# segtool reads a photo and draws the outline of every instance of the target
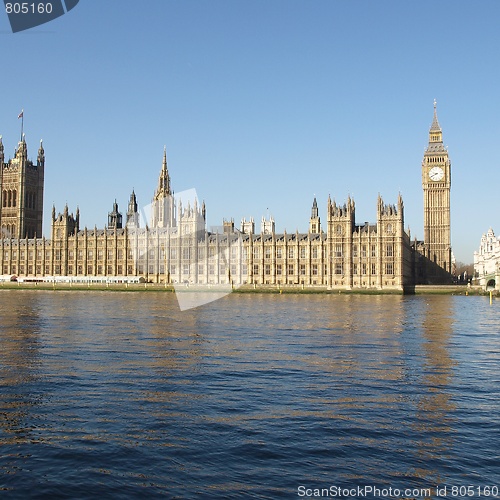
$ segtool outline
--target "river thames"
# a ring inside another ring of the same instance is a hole
[[[358,498],[360,488],[372,487],[389,492],[420,499],[413,490],[430,488],[433,499],[444,486],[447,498],[500,497],[500,300],[467,296],[413,296],[233,294],[200,308],[180,312],[174,294],[158,292],[105,292],[2,290],[0,294],[0,447],[0,496],[7,498],[170,498],[174,499],[197,498],[306,498],[312,495]]]

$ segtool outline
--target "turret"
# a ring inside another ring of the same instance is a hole
[[[37,164],[38,166],[42,166],[43,168],[45,161],[45,155],[43,146],[43,142],[44,141],[40,140],[40,146],[38,151]]]
[[[22,139],[18,144],[18,146],[16,151],[15,156],[16,159],[27,160],[27,145],[25,139],[25,134],[22,135]]]
[[[129,228],[139,228],[139,220],[138,207],[136,197],[134,190],[133,190],[129,201],[127,214],[126,227]]]
[[[310,221],[309,228],[309,232],[312,233],[320,233],[320,220],[318,207],[316,197],[314,197],[313,204],[312,204]]]
[[[108,212],[108,227],[111,229],[121,229],[122,227],[122,215],[118,210],[118,205],[116,199],[115,199],[112,212]]]

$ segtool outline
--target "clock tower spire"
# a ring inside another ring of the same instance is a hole
[[[422,165],[422,185],[424,197],[424,238],[426,257],[435,264],[435,273],[429,269],[428,278],[430,282],[442,281],[438,274],[437,266],[451,275],[451,238],[450,215],[451,167],[447,149],[443,146],[442,132],[437,116],[437,105],[434,99],[434,111],[433,120],[429,132],[429,142],[424,154]]]

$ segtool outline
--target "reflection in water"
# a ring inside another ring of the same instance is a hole
[[[41,327],[37,301],[30,302],[17,300],[8,303],[9,314],[2,313],[1,330],[2,328],[1,344],[2,354],[0,366],[0,383],[4,408],[0,421],[0,425],[7,441],[26,441],[32,437],[32,426],[29,425],[31,408],[39,404],[43,398],[34,388],[39,378],[40,346],[38,337]],[[2,302],[2,311],[7,305]]]
[[[457,301],[468,300],[467,307],[481,307],[474,298],[341,295],[231,295],[213,304],[180,313],[174,295],[160,293],[36,292],[2,291],[1,372],[2,391],[0,436],[4,454],[0,466],[8,479],[3,487],[19,497],[28,496],[34,484],[41,495],[51,495],[63,486],[65,495],[83,497],[114,496],[125,487],[128,497],[151,496],[230,498],[295,496],[298,484],[347,486],[373,484],[397,487],[426,487],[478,478],[466,468],[462,451],[465,441],[470,447],[480,442],[484,463],[489,467],[488,456],[496,453],[480,427],[473,434],[464,427],[464,407],[473,403],[478,394],[463,394],[461,376],[481,384],[482,374],[500,358],[493,330],[498,329],[493,316],[485,322],[481,365],[466,364],[465,333],[457,319]],[[476,420],[498,425],[495,400],[483,396]],[[489,386],[490,393],[498,395],[498,386]]]
[[[418,444],[418,464],[415,468],[415,474],[422,478],[432,478],[432,483],[440,484],[447,478],[441,475],[440,471],[430,467],[441,460],[450,458],[449,453],[453,443],[453,430],[454,420],[452,416],[456,406],[452,399],[449,387],[452,382],[454,362],[451,356],[449,344],[453,331],[454,318],[453,313],[453,296],[429,296],[420,301],[422,313],[419,317],[420,323],[419,328],[422,332],[420,349],[422,353],[421,366],[416,367],[420,376],[419,385],[426,389],[417,395],[417,419],[412,426],[422,437]]]

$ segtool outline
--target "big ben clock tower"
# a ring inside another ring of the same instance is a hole
[[[434,113],[433,120],[429,133],[429,142],[422,163],[422,183],[424,198],[424,238],[426,257],[440,268],[451,275],[451,246],[450,213],[451,163],[449,159],[447,149],[443,146],[442,131],[437,118],[436,101],[434,101]]]

